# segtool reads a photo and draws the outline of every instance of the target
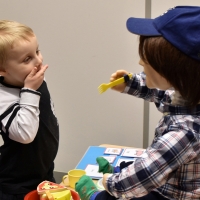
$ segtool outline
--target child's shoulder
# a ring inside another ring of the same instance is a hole
[[[11,104],[15,104],[13,103],[19,102],[20,94],[20,89],[18,88],[12,88],[6,87],[1,84],[0,85],[0,98],[1,96],[0,101],[0,114],[6,110]]]

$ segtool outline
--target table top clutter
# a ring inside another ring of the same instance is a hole
[[[54,199],[61,200],[71,200],[73,197],[73,200],[80,200],[80,198],[77,192],[75,192],[75,191],[68,188],[69,189],[67,189],[60,191],[55,192],[55,191],[51,193],[51,192],[48,191],[47,193],[43,194],[38,194],[38,190],[35,190],[28,193],[24,198],[24,200],[56,200]]]
[[[61,200],[67,200],[73,198],[73,200],[80,200],[80,198],[78,194],[74,189],[75,188],[69,187],[69,186],[68,174],[66,174],[63,179],[63,180],[60,184],[52,183],[53,182],[46,183],[44,183],[49,181],[44,181],[39,184],[37,189],[28,193],[25,197],[24,200],[52,200],[56,199]],[[102,144],[98,146],[112,149],[113,148],[124,149],[128,148],[129,149],[134,149],[143,150],[142,148],[138,148],[123,146],[108,144]],[[100,179],[93,179],[94,182],[99,190],[104,190],[104,188],[102,184],[102,178],[98,178]],[[51,185],[47,188],[46,187],[41,187],[45,185],[43,184],[49,184]],[[51,184],[54,184],[55,186],[54,188]]]
[[[131,150],[132,149],[140,151],[144,151],[144,149],[140,148],[131,147],[125,146],[116,145],[108,144],[102,144],[98,146],[92,146],[88,147],[89,151],[92,151],[92,155],[88,154],[88,149],[86,152],[83,157],[80,161],[76,167],[76,169],[88,170],[84,168],[86,167],[85,166],[90,163],[91,164],[96,164],[96,161],[93,161],[97,159],[95,158],[102,155],[102,151],[103,151],[106,149],[120,149],[124,150],[127,149]],[[94,177],[90,175],[88,171],[86,171],[86,175],[89,175],[93,180],[99,190],[102,190],[103,188],[102,181],[101,179],[103,175],[98,177]],[[68,178],[67,180],[65,175],[65,179],[59,184],[67,186],[67,188],[74,190],[74,188],[69,187]],[[121,157],[119,155],[118,158],[119,161]],[[115,165],[117,161],[117,159],[116,158]],[[112,156],[113,155],[110,155],[110,159]],[[100,148],[97,147],[102,147],[102,149]],[[90,157],[89,158],[89,159],[86,158]],[[94,166],[97,167],[99,166]],[[126,159],[128,159],[127,157]],[[94,152],[95,151],[97,152]],[[84,159],[86,160],[83,160]]]

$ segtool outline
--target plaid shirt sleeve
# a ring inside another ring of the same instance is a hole
[[[121,173],[114,174],[107,179],[107,188],[110,193],[117,198],[129,199],[135,197],[139,197],[147,195],[150,191],[155,190],[172,199],[192,199],[196,193],[200,193],[195,189],[200,188],[200,183],[198,183],[200,179],[200,171],[199,167],[200,153],[199,136],[198,131],[194,130],[194,125],[197,129],[197,123],[199,127],[199,121],[195,124],[193,116],[176,115],[174,116],[167,115],[162,118],[156,128],[155,137],[151,145],[146,150],[142,157],[136,159],[134,163],[121,171]],[[134,76],[127,87],[124,92],[128,93],[147,100],[159,103],[164,92],[157,90],[150,90],[145,85],[145,74],[140,74]]]
[[[162,99],[164,94],[165,94],[165,91],[160,90],[156,89],[149,89],[146,85],[146,76],[143,72],[139,74],[134,74],[130,81],[128,82],[126,87],[124,91],[124,93],[126,93],[130,95],[132,95],[139,98],[143,98],[144,100],[157,103],[158,102]]]
[[[137,158],[135,162],[131,165],[124,169],[121,173],[115,174],[107,180],[107,187],[110,193],[111,193],[117,198],[124,197],[128,199],[131,198],[144,196],[154,189],[158,188],[166,184],[169,180],[176,185],[178,180],[177,173],[176,171],[184,164],[189,163],[192,159],[196,158],[199,153],[199,148],[193,146],[193,143],[197,143],[196,139],[192,133],[188,132],[187,133],[181,132],[172,131],[167,133],[152,144],[146,151],[141,158]],[[195,150],[198,149],[198,151]]]

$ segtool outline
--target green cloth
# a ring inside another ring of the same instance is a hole
[[[78,193],[80,197],[81,200],[89,200],[91,196],[92,195],[96,192],[98,192],[98,190],[92,179],[88,176],[87,175],[83,175],[75,185],[75,189]]]
[[[99,166],[99,172],[102,172],[103,174],[108,173],[113,173],[114,171],[114,167],[110,165],[110,164],[105,158],[101,157],[97,157],[96,160]]]

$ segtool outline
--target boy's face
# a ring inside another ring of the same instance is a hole
[[[142,67],[143,65],[144,70],[143,70],[146,75],[146,83],[147,87],[151,89],[156,88],[163,90],[166,90],[173,86],[168,82],[168,81],[152,68],[149,64],[145,63],[142,59],[140,59],[139,63]]]
[[[12,49],[8,50],[6,62],[3,64],[3,68],[1,68],[0,73],[4,78],[4,82],[11,85],[22,87],[24,86],[24,80],[34,67],[40,68],[42,64],[43,60],[43,58],[38,48],[38,44],[37,39],[34,35],[33,37],[29,37],[29,41],[25,40],[22,40],[15,42]]]

